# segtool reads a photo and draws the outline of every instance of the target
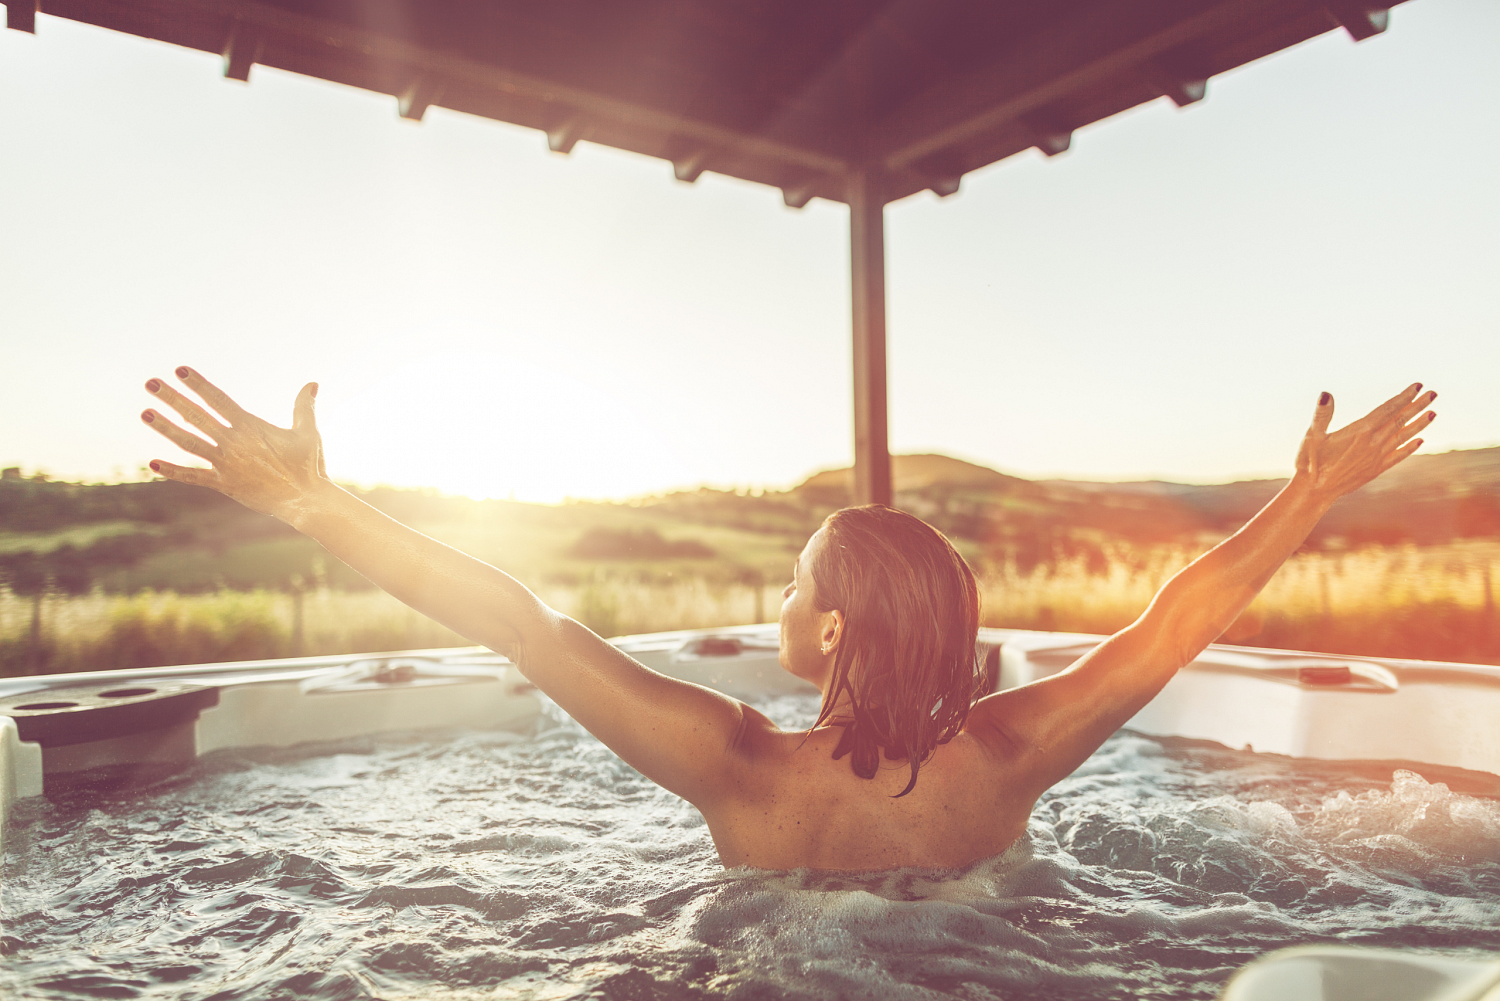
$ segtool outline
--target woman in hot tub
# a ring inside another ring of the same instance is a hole
[[[981,697],[975,651],[980,599],[971,569],[939,532],[913,516],[877,505],[844,509],[830,516],[797,557],[780,615],[780,663],[823,691],[820,717],[811,731],[783,731],[756,710],[723,694],[653,672],[541,601],[515,578],[390,519],[329,480],[313,413],[317,384],[306,385],[296,399],[290,431],[251,415],[197,372],[185,367],[175,373],[208,409],[156,378],[145,387],[186,422],[187,430],[150,408],[142,420],[212,468],[152,461],[151,470],[171,480],[213,488],[308,535],[383,589],[455,631],[512,658],[529,679],[630,765],[701,809],[725,866],[867,870],[907,866],[952,867],[997,854],[1020,838],[1039,794],[1071,772],[1237,618],[1333,503],[1415,452],[1436,394],[1411,385],[1362,419],[1330,435],[1333,399],[1323,393],[1287,486],[1244,527],[1169,580],[1141,617],[1060,674],[1017,688]]]

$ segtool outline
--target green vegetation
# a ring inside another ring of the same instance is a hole
[[[463,640],[370,589],[363,579],[287,528],[207,491],[163,481],[102,485],[58,483],[8,470],[0,481],[0,673],[55,672],[462,644]],[[792,559],[823,517],[848,501],[849,472],[824,472],[785,492],[687,491],[623,502],[548,506],[441,496],[429,490],[360,490],[365,500],[438,539],[506,568],[553,603],[605,635],[772,620]],[[1357,654],[1500,662],[1490,570],[1500,549],[1500,448],[1417,457],[1340,504],[1226,640]],[[1133,620],[1165,577],[1242,522],[1279,488],[1277,480],[1202,486],[1161,483],[1109,484],[1024,480],[943,456],[896,456],[897,504],[945,530],[975,566],[983,581],[986,625],[1107,633]]]

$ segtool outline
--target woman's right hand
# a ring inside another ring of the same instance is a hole
[[[328,485],[320,437],[316,428],[314,411],[317,383],[307,383],[295,399],[292,429],[279,428],[244,410],[226,394],[195,371],[185,366],[176,369],[176,376],[220,415],[222,421],[160,379],[149,379],[145,389],[172,408],[207,440],[173,423],[153,408],[141,414],[142,420],[185,451],[210,463],[210,470],[153,459],[149,467],[163,477],[185,483],[210,487],[258,512],[274,515],[291,524],[304,501],[315,491]]]
[[[1296,472],[1328,504],[1359,488],[1414,453],[1422,443],[1421,439],[1411,440],[1435,418],[1435,412],[1417,415],[1437,398],[1437,392],[1422,393],[1422,384],[1416,383],[1402,391],[1364,417],[1331,434],[1327,432],[1335,409],[1331,394],[1322,393],[1312,425],[1303,440],[1297,457]]]

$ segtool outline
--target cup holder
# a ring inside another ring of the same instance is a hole
[[[120,679],[111,684],[67,687],[0,698],[0,716],[11,716],[23,741],[40,743],[46,748],[101,741],[161,730],[198,719],[200,710],[218,704],[218,688],[177,681],[145,685]]]

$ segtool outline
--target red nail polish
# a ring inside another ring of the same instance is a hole
[[[1416,384],[1415,389],[1416,392],[1420,392],[1422,388],[1423,384],[1419,383]]]
[[[144,422],[151,423],[154,421],[154,414],[148,410],[142,412],[141,417]]]
[[[161,387],[161,383],[154,378],[149,380],[145,384],[145,388],[152,393],[158,393]]]
[[[1435,401],[1438,395],[1437,391],[1431,391],[1431,399],[1429,402]]]
[[[185,379],[191,374],[191,370],[185,366],[181,366],[174,371],[178,378]]]
[[[149,467],[153,472],[160,473],[160,463],[154,460],[149,463]]]
[[[1331,399],[1331,395],[1327,392],[1323,392],[1320,397],[1319,404],[1320,406],[1324,406],[1328,405]]]

